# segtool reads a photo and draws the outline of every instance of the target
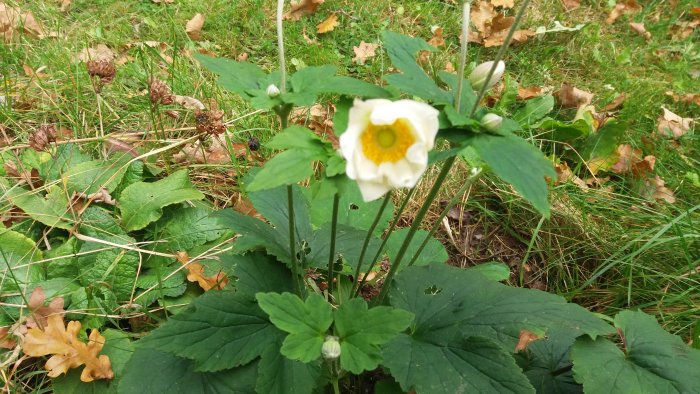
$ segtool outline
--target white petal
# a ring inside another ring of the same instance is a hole
[[[420,164],[427,165],[428,157],[428,150],[425,145],[419,144],[413,144],[407,151],[405,156],[407,161],[416,164]]]
[[[399,100],[388,105],[375,108],[371,114],[371,123],[379,125],[384,124],[392,124],[398,119],[407,119],[413,129],[413,133],[418,140],[425,143],[428,149],[432,149],[439,126],[438,116],[439,111],[427,104],[418,102],[411,100]]]
[[[357,183],[362,195],[365,202],[373,201],[379,198],[388,192],[391,188],[387,185],[383,183],[373,182],[366,182],[357,180]]]

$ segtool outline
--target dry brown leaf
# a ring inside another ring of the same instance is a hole
[[[204,110],[205,108],[204,104],[200,101],[192,97],[188,96],[172,95],[173,102],[187,109],[196,110]]]
[[[207,291],[213,288],[220,290],[224,288],[228,284],[229,280],[227,276],[224,272],[218,272],[217,274],[207,277],[205,273],[204,268],[201,264],[189,262],[189,258],[186,252],[177,252],[176,255],[179,262],[185,266],[188,271],[187,280],[191,282],[197,282],[203,290]]]
[[[331,31],[340,24],[337,15],[334,13],[327,18],[323,21],[317,25],[317,33],[319,34],[323,34]]]
[[[44,306],[46,298],[44,291],[41,287],[36,287],[28,299],[28,306],[30,313],[25,324],[27,328],[42,328],[47,326],[47,319],[51,316],[58,314],[61,315],[65,313],[64,306],[64,301],[63,297],[56,297],[50,302],[48,306]]]
[[[659,134],[666,137],[670,137],[676,140],[680,138],[684,135],[689,132],[693,124],[692,118],[683,118],[663,107],[662,106],[663,114],[657,119],[657,130]]]
[[[59,10],[62,12],[66,12],[69,8],[71,4],[72,1],[70,0],[62,0],[61,3]]]
[[[514,7],[514,0],[491,0],[491,4],[495,7],[512,8]]]
[[[55,377],[68,372],[69,369],[85,365],[80,377],[82,382],[90,382],[96,379],[113,379],[113,373],[110,360],[106,355],[98,355],[102,349],[106,339],[96,330],[92,330],[87,344],[82,342],[78,338],[81,326],[79,321],[71,321],[64,327],[63,315],[53,315],[48,317],[46,329],[33,328],[28,331],[22,342],[22,349],[28,356],[37,357],[52,355],[45,365],[49,377]]]
[[[96,61],[105,61],[109,62],[114,60],[116,56],[114,52],[108,47],[104,44],[99,44],[94,47],[90,48],[84,48],[77,56],[77,60],[83,62],[87,62],[91,60]]]
[[[246,158],[249,162],[255,159],[250,155],[246,144],[238,143],[232,144],[230,152],[223,137],[212,138],[210,146],[203,147],[200,141],[185,146],[180,152],[176,153],[173,157],[177,162],[207,164],[231,164],[233,156],[239,159]]]
[[[533,86],[525,88],[518,86],[516,99],[521,100],[527,100],[539,96],[543,93],[543,89],[541,87]]]
[[[445,71],[449,73],[455,73],[456,69],[452,63],[453,62],[447,61],[445,65],[444,70]]]
[[[676,102],[693,103],[696,105],[700,106],[700,93],[692,94],[693,93],[688,93],[681,95],[677,94],[672,91],[668,91],[664,94],[670,97]]]
[[[264,217],[257,212],[248,198],[244,197],[239,192],[233,200],[232,208],[236,211],[244,215],[254,217],[264,221]]]
[[[362,40],[359,46],[353,46],[353,50],[355,53],[355,57],[351,60],[356,63],[363,65],[367,59],[374,57],[376,54],[375,52],[379,45],[375,43],[367,43]]]
[[[561,0],[561,2],[563,6],[566,10],[572,10],[577,8],[580,7],[580,0]]]
[[[554,166],[555,170],[557,174],[557,180],[553,183],[556,185],[571,182],[575,184],[583,190],[589,189],[589,186],[580,178],[573,173],[566,162],[560,162]]]
[[[174,0],[150,0],[154,3],[158,3],[157,4],[161,3],[166,4],[170,4],[174,3]]]
[[[600,111],[604,112],[608,112],[616,109],[621,106],[626,98],[626,97],[625,93],[622,93],[617,96],[608,104]]]
[[[503,45],[508,34],[508,31],[515,21],[515,17],[507,17],[499,13],[490,22],[490,34],[482,33],[484,47],[488,47],[499,46]],[[516,30],[513,35],[511,44],[527,42],[526,41],[537,33],[528,29],[524,30]]]
[[[241,61],[246,61],[248,59],[249,55],[247,52],[242,52],[244,53],[239,54],[236,59],[240,62]]]
[[[516,345],[515,349],[515,353],[526,350],[530,342],[531,342],[541,338],[533,333],[527,330],[521,330],[519,337],[518,343]]]
[[[205,20],[204,16],[200,13],[198,13],[186,23],[186,30],[185,28],[186,33],[192,40],[196,41],[200,39],[201,35],[201,31],[203,27]]]
[[[318,43],[317,39],[309,37],[309,36],[307,33],[306,27],[305,25],[302,29],[302,34],[304,39],[307,44],[312,45],[317,45]]]
[[[26,76],[30,77],[43,78],[47,77],[48,75],[42,72],[46,67],[44,66],[41,67],[36,70],[34,70],[29,66],[25,64],[22,67],[24,72]]]
[[[561,106],[567,108],[578,108],[590,104],[594,95],[589,92],[581,90],[567,83],[563,83],[559,91],[553,94],[557,97],[558,102]]]
[[[497,14],[494,10],[494,6],[487,1],[479,1],[472,5],[470,14],[470,18],[477,30],[479,32],[483,35],[489,35],[491,32],[491,21]]]
[[[433,35],[429,41],[427,42],[431,45],[437,48],[443,45],[444,45],[445,41],[443,35],[443,28],[441,27],[437,27],[431,30]]]
[[[642,185],[640,190],[640,194],[645,198],[652,201],[659,200],[663,200],[671,204],[675,203],[676,199],[672,190],[671,190],[665,186],[665,183],[658,175],[653,178],[649,178],[644,181]]]
[[[284,19],[287,19],[295,21],[299,20],[301,17],[315,13],[317,9],[325,0],[291,0],[291,8],[288,12],[284,14]]]
[[[9,335],[10,327],[0,327],[0,348],[7,349],[14,349],[17,344],[17,343],[16,339],[10,337]]]
[[[615,154],[618,158],[618,162],[611,166],[610,170],[618,174],[623,174],[632,173],[633,175],[641,177],[646,176],[653,171],[656,161],[656,157],[652,155],[648,155],[642,158],[642,151],[626,144],[620,144],[617,148]]]
[[[335,149],[338,149],[339,145],[339,140],[333,130],[333,114],[336,108],[332,105],[326,106],[317,103],[308,109],[303,108],[299,108],[293,111],[290,118],[292,122],[308,128],[312,130],[319,136],[330,142]]]
[[[4,2],[0,2],[0,34],[4,41],[8,42],[12,39],[14,32],[20,29],[25,33],[38,38],[43,38],[47,36],[42,25],[36,20],[31,12],[23,12],[20,8],[8,6]]]
[[[607,24],[611,24],[615,22],[618,18],[624,14],[630,13],[634,13],[639,11],[643,8],[634,0],[626,0],[625,2],[617,3],[607,18],[606,21]]]
[[[645,27],[643,23],[636,23],[632,22],[630,23],[629,24],[630,28],[648,41],[651,40],[651,33],[647,31],[646,31]]]

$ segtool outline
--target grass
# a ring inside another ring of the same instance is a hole
[[[575,10],[566,12],[557,0],[537,0],[531,6],[524,27],[551,26],[556,19],[566,26],[585,25],[580,31],[549,33],[512,48],[507,55],[508,73],[523,86],[542,86],[556,90],[563,81],[596,94],[592,104],[601,109],[622,91],[628,97],[615,117],[630,124],[623,141],[657,158],[655,171],[676,194],[676,204],[645,200],[638,194],[639,180],[613,176],[606,189],[583,191],[571,183],[552,187],[553,218],[542,221],[531,207],[500,181],[487,177],[472,189],[461,208],[470,218],[462,223],[450,222],[454,236],[472,246],[462,253],[452,246],[454,264],[470,265],[491,257],[507,259],[517,277],[527,267],[526,284],[554,292],[608,315],[622,308],[641,308],[658,316],[668,329],[687,338],[700,313],[699,273],[700,253],[700,189],[685,174],[698,172],[700,140],[697,135],[688,135],[678,143],[654,136],[662,105],[685,117],[699,118],[700,112],[696,103],[676,103],[665,92],[697,93],[698,81],[691,75],[700,62],[698,29],[685,39],[674,39],[669,32],[676,23],[690,19],[691,0],[678,0],[675,7],[664,1],[646,1],[641,12],[625,15],[612,25],[604,23],[611,4],[592,0]],[[33,13],[51,31],[60,31],[60,38],[39,40],[23,36],[13,45],[0,45],[0,72],[5,96],[12,99],[12,107],[0,106],[0,123],[12,146],[24,143],[38,125],[52,122],[68,129],[76,140],[136,131],[140,148],[150,149],[192,136],[195,121],[192,111],[182,111],[178,120],[153,111],[148,98],[147,81],[152,75],[166,81],[176,94],[192,96],[207,104],[215,101],[227,119],[235,119],[253,112],[241,99],[220,90],[211,78],[187,54],[201,49],[232,59],[247,53],[248,60],[272,71],[277,65],[273,2],[258,0],[177,1],[169,6],[148,1],[74,0],[68,12],[60,12],[56,2],[42,1],[18,4]],[[328,0],[315,15],[285,24],[287,59],[292,70],[308,65],[334,64],[343,73],[374,82],[391,69],[385,52],[363,65],[353,63],[353,47],[362,42],[377,42],[384,28],[430,39],[432,26],[444,27],[446,44],[433,54],[425,68],[431,73],[443,69],[448,61],[456,65],[459,49],[459,7],[452,1],[386,1]],[[96,94],[83,64],[74,59],[83,48],[103,43],[128,60],[119,66],[115,81]],[[220,206],[227,206],[237,191],[237,183],[223,165],[191,164],[196,183]],[[241,118],[228,128],[233,143],[245,143],[252,134],[264,142],[278,129],[274,116],[269,114]],[[184,32],[185,23],[197,12],[207,16],[201,40],[192,42]],[[329,34],[315,37],[315,25],[336,11],[342,25]],[[497,49],[471,45],[469,56],[475,63],[491,59]],[[462,164],[445,187],[442,200],[449,199],[467,170]],[[649,42],[631,30],[627,22],[643,22],[651,35]],[[173,162],[169,151],[158,158],[169,172],[187,164]],[[47,74],[42,79],[25,75],[24,65]],[[555,115],[564,120],[573,119],[572,111],[558,108]],[[84,142],[83,149],[102,152],[101,143]],[[165,44],[164,50],[143,44],[150,41]],[[449,246],[447,233],[439,234]],[[305,35],[317,41],[308,43]]]

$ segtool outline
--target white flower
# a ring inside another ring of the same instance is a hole
[[[340,151],[347,161],[346,172],[349,178],[356,180],[365,201],[371,201],[381,197],[392,188],[413,187],[427,168],[428,153],[433,147],[439,125],[438,118],[438,111],[429,105],[411,100],[388,101],[384,99],[360,100],[356,99],[349,111],[348,127],[340,138]]]
[[[279,89],[276,85],[272,84],[271,84],[267,87],[266,91],[267,95],[272,98],[276,97],[280,94],[280,90]]]
[[[503,119],[502,117],[496,114],[492,113],[488,113],[483,116],[480,122],[483,127],[490,131],[497,131],[500,127],[502,123]]]
[[[325,341],[322,346],[322,356],[326,359],[336,359],[340,356],[341,352],[341,346],[339,342],[339,338],[335,336],[330,336],[326,336]]]
[[[490,70],[493,66],[494,62],[490,61],[481,64],[475,68],[469,76],[469,80],[474,90],[479,91],[485,84],[487,89],[492,87],[502,79],[505,70],[505,64],[503,61],[499,61],[497,66],[490,80],[487,83],[486,79]]]

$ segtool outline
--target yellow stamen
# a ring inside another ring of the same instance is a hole
[[[377,165],[387,162],[396,162],[402,159],[405,155],[407,151],[414,143],[415,139],[412,133],[410,124],[404,119],[397,119],[392,125],[375,125],[370,123],[363,132],[361,136],[362,149],[365,156]]]

